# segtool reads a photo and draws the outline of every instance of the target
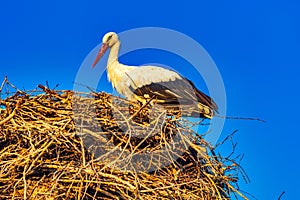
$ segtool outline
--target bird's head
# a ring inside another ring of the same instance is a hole
[[[95,66],[99,61],[106,51],[119,41],[118,36],[115,32],[109,32],[105,34],[102,40],[102,45],[93,64],[92,67],[96,67]]]
[[[103,44],[107,44],[110,48],[111,47],[120,39],[118,39],[118,35],[114,32],[109,32],[104,35],[102,40]]]

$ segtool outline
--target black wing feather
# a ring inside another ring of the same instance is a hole
[[[177,79],[173,81],[154,83],[149,84],[136,89],[130,88],[133,93],[141,98],[145,98],[145,94],[149,95],[149,97],[155,97],[155,99],[160,100],[162,104],[174,104],[178,105],[183,104],[187,105],[192,104],[196,101],[216,111],[218,110],[216,103],[208,96],[202,92],[198,90],[192,82],[185,78]]]

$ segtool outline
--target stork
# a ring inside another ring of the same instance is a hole
[[[114,32],[107,32],[102,39],[102,45],[98,53],[92,66],[94,68],[105,53],[109,48],[110,51],[107,63],[107,71],[108,79],[117,92],[123,95],[130,100],[137,100],[143,103],[147,102],[150,99],[157,104],[178,106],[185,105],[189,106],[196,103],[196,105],[199,110],[199,115],[202,117],[211,119],[218,110],[216,103],[208,96],[196,88],[194,84],[189,80],[176,72],[171,70],[156,66],[130,66],[119,63],[118,58],[119,49],[121,44],[117,34]]]

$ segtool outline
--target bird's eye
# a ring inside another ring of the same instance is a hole
[[[110,35],[109,37],[108,35],[107,42],[112,38],[112,35]]]

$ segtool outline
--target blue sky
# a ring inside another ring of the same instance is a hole
[[[100,43],[103,34],[109,31],[121,32],[129,29],[149,26],[169,28],[183,33],[191,37],[201,44],[214,60],[223,78],[226,90],[228,115],[260,117],[268,122],[264,123],[249,121],[227,120],[221,138],[238,128],[235,139],[238,143],[237,151],[246,154],[242,163],[251,180],[249,184],[240,183],[242,189],[250,193],[259,199],[277,199],[282,191],[287,191],[282,199],[298,199],[299,172],[297,174],[299,163],[299,130],[298,126],[299,104],[299,52],[300,48],[299,5],[296,1],[253,1],[249,2],[235,1],[220,1],[213,3],[197,1],[184,1],[180,2],[168,1],[124,1],[104,2],[92,0],[88,1],[12,1],[0,2],[0,79],[7,75],[10,81],[19,87],[30,89],[34,88],[37,84],[47,81],[53,86],[59,83],[61,89],[72,89],[76,73],[84,59],[93,48]],[[164,53],[146,51],[133,53],[121,58],[122,62],[137,65],[169,59],[168,64],[172,63],[172,58]],[[191,73],[184,73],[185,66],[175,68],[196,83],[196,77]]]

